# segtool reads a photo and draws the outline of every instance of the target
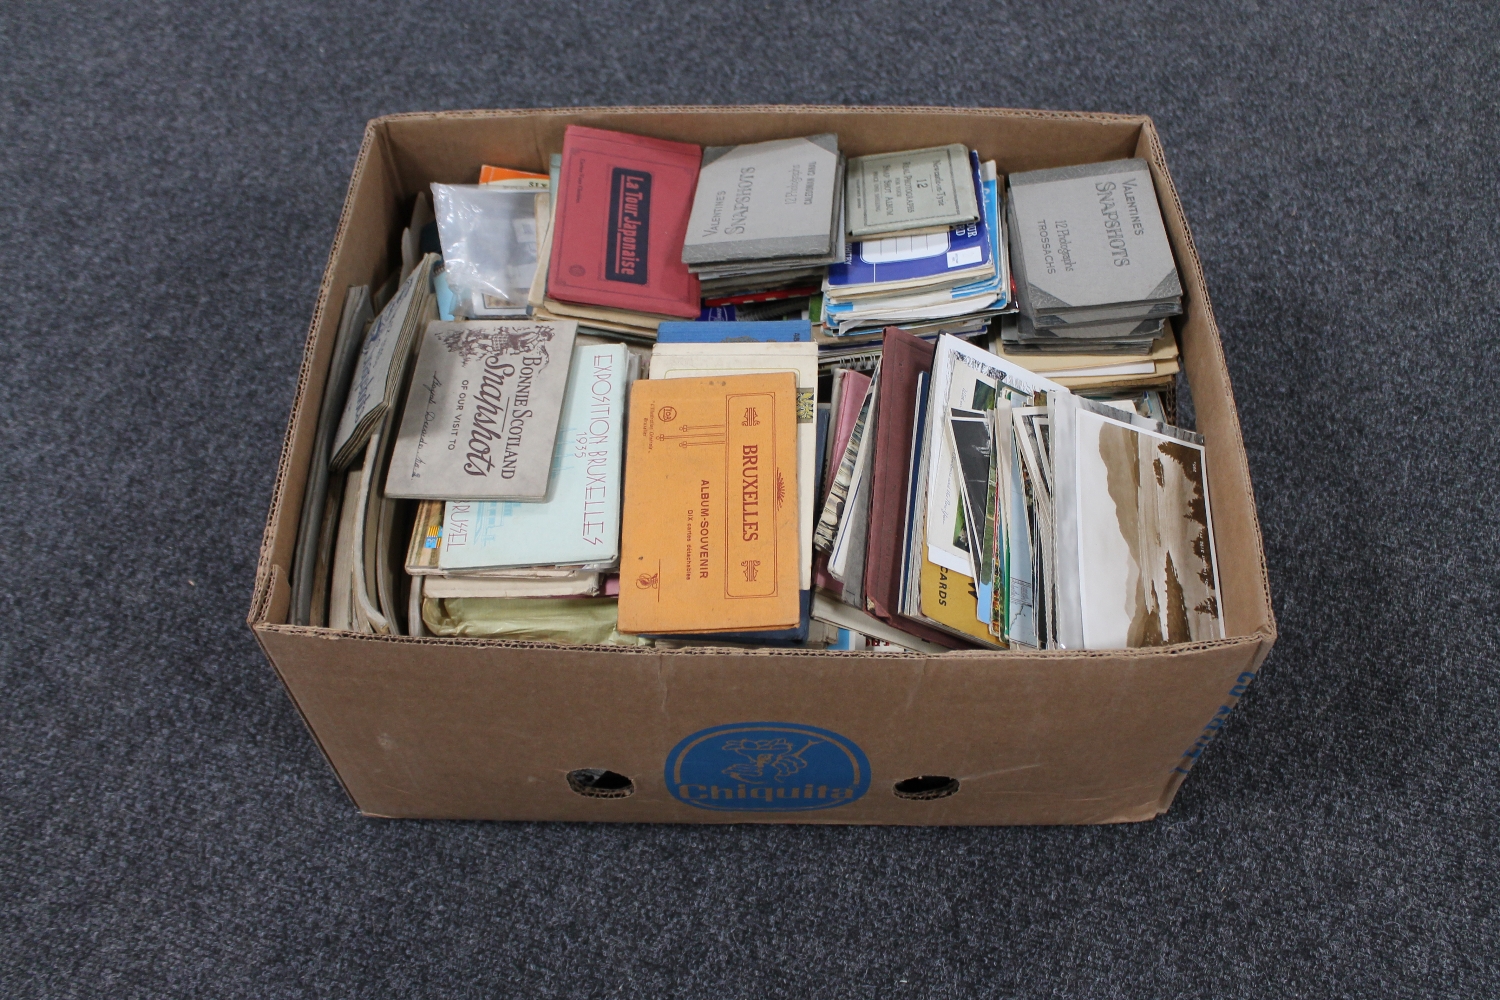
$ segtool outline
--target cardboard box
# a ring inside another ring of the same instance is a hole
[[[248,622],[357,808],[370,816],[526,820],[951,824],[1091,823],[1147,820],[1162,813],[1263,662],[1276,634],[1252,489],[1233,396],[1201,266],[1153,124],[1147,117],[986,109],[764,107],[523,110],[398,115],[374,120],[367,127],[311,324],[263,541]],[[571,123],[705,144],[726,144],[835,131],[848,155],[962,142],[997,160],[1002,173],[1126,157],[1148,159],[1185,288],[1185,313],[1177,321],[1199,429],[1207,438],[1209,479],[1229,639],[1139,651],[909,654],[625,650],[472,640],[368,636],[286,625],[295,534],[319,404],[346,286],[381,281],[399,262],[397,239],[415,194],[432,181],[470,183],[484,163],[543,171]]]

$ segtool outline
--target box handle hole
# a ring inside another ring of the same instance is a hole
[[[923,775],[902,780],[893,785],[893,792],[897,797],[912,800],[931,800],[951,796],[959,790],[960,782],[955,778],[938,775]]]
[[[610,770],[594,768],[584,768],[571,771],[566,776],[570,788],[579,795],[598,798],[622,798],[633,794],[635,788],[632,780],[626,776]]]

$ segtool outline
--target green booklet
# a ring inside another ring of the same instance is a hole
[[[945,230],[951,226],[978,221],[979,208],[972,178],[968,148],[960,143],[944,146],[859,157],[849,160],[845,187],[847,232],[851,241],[870,236],[914,230]]]

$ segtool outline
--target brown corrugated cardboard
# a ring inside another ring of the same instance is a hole
[[[249,624],[358,808],[379,816],[613,821],[969,824],[1114,822],[1149,819],[1167,808],[1190,767],[1249,684],[1276,638],[1260,534],[1233,395],[1198,258],[1152,122],[1144,117],[986,109],[789,107],[673,108],[465,112],[390,116],[369,123],[312,320],[258,566]],[[571,123],[703,144],[726,145],[835,131],[848,155],[961,142],[998,161],[1001,173],[1134,156],[1148,159],[1185,289],[1184,315],[1176,320],[1200,430],[1205,435],[1228,639],[1147,651],[923,654],[699,650],[659,651],[360,635],[287,625],[288,578],[318,408],[346,286],[380,282],[398,263],[396,241],[414,195],[432,181],[469,183],[484,162],[542,171]]]

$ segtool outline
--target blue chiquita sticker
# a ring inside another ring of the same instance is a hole
[[[680,741],[668,756],[665,769],[666,786],[677,800],[699,808],[724,811],[806,811],[840,806],[859,799],[869,788],[870,772],[866,756],[854,742],[835,733],[815,727],[782,722],[748,722],[711,727],[697,732]]]

